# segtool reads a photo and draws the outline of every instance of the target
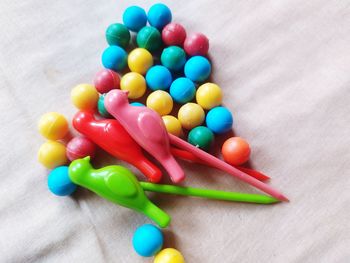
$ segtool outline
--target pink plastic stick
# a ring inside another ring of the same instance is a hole
[[[195,155],[212,166],[224,171],[241,180],[280,200],[283,201],[289,201],[284,195],[270,186],[258,180],[235,168],[221,160],[216,158],[213,156],[192,145],[177,137],[171,134],[169,134],[170,143],[178,147],[186,150],[193,153]]]

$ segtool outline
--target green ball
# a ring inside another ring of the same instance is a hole
[[[203,126],[199,126],[191,130],[188,136],[188,142],[193,145],[202,149],[206,151],[208,151],[214,140],[214,135],[212,131],[208,128]]]
[[[166,67],[171,70],[176,71],[178,71],[182,69],[186,62],[186,55],[185,51],[181,48],[177,46],[171,46],[169,47],[164,49],[161,55],[161,63]]]
[[[125,49],[126,48],[128,47],[130,40],[130,33],[126,26],[122,24],[118,23],[117,23],[109,25],[106,31],[106,39],[109,45],[116,45],[121,47]]]
[[[110,115],[106,109],[104,103],[104,99],[106,94],[101,94],[99,98],[97,107],[98,109],[99,114],[103,117],[108,118],[110,117]]]
[[[159,31],[154,27],[148,26],[144,26],[138,33],[136,39],[137,44],[140,48],[144,48],[151,52],[158,50],[161,47],[162,43],[161,35]]]

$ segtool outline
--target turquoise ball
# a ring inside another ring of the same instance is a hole
[[[180,77],[173,81],[170,87],[170,94],[174,101],[181,104],[184,104],[191,101],[195,96],[196,91],[195,84],[189,79],[184,77]]]
[[[145,224],[141,226],[135,231],[132,241],[133,245],[133,246],[136,252],[141,256],[146,257],[150,257],[154,255],[159,251],[160,251],[163,245],[163,235],[160,229],[150,224]]]
[[[170,23],[172,19],[172,14],[170,9],[165,5],[161,3],[157,3],[159,4],[154,4],[149,10],[147,15],[148,17],[149,24],[159,29],[160,30],[166,25]]]
[[[102,63],[105,68],[117,71],[120,71],[125,68],[127,61],[127,54],[124,49],[118,46],[114,45],[112,45],[105,49],[102,55]]]
[[[107,118],[111,117],[111,116],[106,109],[104,103],[105,95],[107,94],[101,94],[99,98],[97,107],[98,109],[99,114],[103,117]]]
[[[186,55],[185,51],[181,48],[177,46],[171,46],[169,47],[164,49],[161,55],[161,62],[164,66],[173,71],[179,71],[182,69],[186,62]]]
[[[146,26],[147,20],[147,16],[145,10],[138,6],[130,6],[124,11],[123,16],[123,22],[126,27],[130,30],[134,32],[138,32],[142,27]]]
[[[211,71],[211,65],[208,59],[202,56],[194,56],[189,59],[186,63],[184,69],[185,76],[195,82],[202,82],[206,80],[210,75]]]
[[[208,128],[212,131],[217,134],[221,134],[230,131],[232,127],[233,123],[233,118],[231,113],[227,108],[220,106],[213,108],[207,113],[206,120],[206,124]]]
[[[56,195],[61,196],[65,196],[70,195],[75,192],[75,191],[77,187],[71,180],[69,176],[68,167],[69,166],[61,166],[56,168],[51,171],[48,177],[48,187],[51,192]]]

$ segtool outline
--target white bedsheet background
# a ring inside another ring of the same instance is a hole
[[[152,200],[173,216],[171,225],[165,232],[165,245],[179,249],[189,262],[350,262],[350,173],[350,1],[165,1],[173,11],[173,20],[182,23],[189,32],[204,32],[210,39],[210,53],[214,66],[213,79],[224,90],[224,104],[232,110],[235,118],[234,132],[250,141],[252,149],[251,165],[273,177],[271,184],[286,193],[292,202],[269,206],[249,205],[152,194]],[[45,141],[37,132],[37,120],[45,112],[58,111],[70,118],[76,112],[69,99],[71,87],[83,82],[91,83],[95,73],[101,67],[100,56],[105,46],[104,29],[111,23],[120,21],[123,10],[131,4],[138,4],[147,9],[155,1],[98,1],[90,0],[52,1],[34,0],[22,1],[2,0],[0,4],[0,91],[1,132],[0,251],[0,262],[153,262],[135,255],[131,243],[132,235],[137,226],[151,222],[142,215],[112,204],[85,190],[79,190],[73,197],[57,198],[47,190],[47,171],[36,160],[37,149]],[[223,173],[198,166],[184,164],[188,178],[185,185],[237,191],[256,191]],[[104,157],[95,162],[96,166],[117,163],[114,158],[99,153]]]

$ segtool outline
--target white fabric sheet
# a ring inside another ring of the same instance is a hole
[[[290,198],[291,202],[270,206],[250,205],[162,195],[151,195],[153,201],[173,216],[171,225],[165,232],[165,247],[174,247],[181,251],[188,262],[350,262],[350,173],[350,73],[350,1],[329,1],[323,0],[301,1],[179,1],[164,1],[172,8],[174,20],[183,24],[189,32],[204,32],[210,39],[210,54],[214,69],[211,80],[220,85],[224,92],[224,104],[232,110],[235,119],[234,133],[249,140],[252,148],[251,166],[272,176],[271,184],[281,190]],[[71,118],[75,111],[70,102],[70,91],[77,83],[92,82],[95,72],[101,68],[100,56],[106,45],[103,32],[110,23],[121,21],[122,12],[128,5],[137,4],[147,8],[155,1],[97,1],[89,0],[53,1],[33,0],[21,1],[3,0],[0,4],[0,91],[1,132],[0,253],[0,262],[153,262],[136,255],[131,245],[132,234],[137,227],[150,221],[142,215],[112,204],[85,190],[80,190],[71,198],[57,198],[47,190],[47,171],[36,160],[37,149],[45,140],[37,133],[37,120],[44,112],[57,111]],[[256,192],[255,190],[216,170],[183,163],[187,176],[186,185],[236,191]],[[107,164],[121,163],[100,151],[98,160],[94,163],[97,167]]]

